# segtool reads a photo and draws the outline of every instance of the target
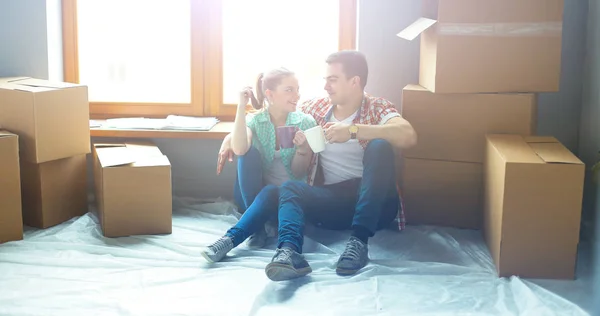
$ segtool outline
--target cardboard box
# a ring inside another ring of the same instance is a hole
[[[487,155],[485,165],[485,206],[484,217],[485,237],[498,272],[501,277],[514,275],[527,278],[547,278],[574,279],[579,236],[585,165],[553,137],[525,137],[514,135],[488,135],[487,140]]]
[[[445,226],[470,229],[480,229],[482,225],[482,203],[483,165],[478,163],[471,163],[418,159],[405,158],[402,171],[403,185],[403,194],[407,224]]]
[[[86,86],[28,78],[17,78],[0,83],[0,126],[14,133],[19,135],[21,159],[34,163],[41,163],[89,153],[90,149],[89,114],[88,91]]]
[[[439,93],[527,92],[558,92],[561,68],[562,24],[564,0],[423,0],[423,17],[399,33],[398,36],[407,40],[412,40],[421,34],[420,71],[419,84],[430,90]]]
[[[526,136],[535,134],[537,114],[536,96],[532,94],[443,94],[433,93],[418,85],[408,85],[403,89],[402,115],[410,122],[417,132],[418,142],[416,146],[403,151],[404,157],[454,161],[483,163],[485,152],[485,135],[490,133],[507,134],[517,134]]]
[[[88,212],[87,189],[87,164],[86,155],[80,155],[38,164],[21,160],[21,179],[23,214],[23,221],[25,225],[40,228],[45,228],[57,225],[76,217],[84,215]]]
[[[94,147],[94,170],[96,197],[102,229],[105,236],[112,237],[153,234],[170,234],[172,230],[172,197],[171,168],[169,160],[157,147],[150,143],[122,143],[102,144],[96,143]]]
[[[0,130],[0,243],[19,240],[23,240],[23,228],[21,198],[21,188],[19,172],[20,167],[19,162],[18,136],[6,131]]]

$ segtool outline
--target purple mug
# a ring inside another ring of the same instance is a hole
[[[292,126],[280,126],[282,127],[277,127],[276,131],[277,137],[277,143],[279,148],[293,148],[294,146],[293,140],[297,131],[298,131],[298,127]]]

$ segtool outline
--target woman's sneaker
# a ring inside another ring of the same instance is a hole
[[[201,252],[201,254],[208,262],[212,263],[220,261],[224,258],[226,254],[234,248],[233,241],[230,237],[224,236],[212,244],[207,247],[206,249]]]

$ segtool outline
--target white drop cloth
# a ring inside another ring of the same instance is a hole
[[[380,232],[370,242],[370,263],[360,274],[346,278],[335,275],[334,265],[343,248],[349,232],[334,232],[308,227],[304,253],[313,269],[309,277],[275,284],[267,279],[263,269],[274,253],[275,240],[271,238],[267,249],[251,251],[243,244],[232,252],[227,260],[210,266],[199,255],[200,248],[212,242],[237,221],[237,215],[229,203],[190,204],[178,198],[173,223],[173,234],[165,236],[142,236],[113,239],[103,237],[95,217],[92,213],[46,230],[27,229],[25,240],[0,245],[0,315],[260,315],[567,315],[587,315],[578,306],[535,284],[518,278],[500,279],[495,276],[493,265],[478,232],[436,228],[412,227],[401,233],[389,231]],[[579,290],[576,281],[545,282],[549,286],[566,284],[571,292]]]

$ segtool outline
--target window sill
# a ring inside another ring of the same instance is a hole
[[[202,139],[210,139],[221,140],[233,130],[233,122],[218,122],[210,131],[191,131],[169,130],[146,130],[136,129],[90,128],[90,133],[91,137],[131,138],[157,138]]]

